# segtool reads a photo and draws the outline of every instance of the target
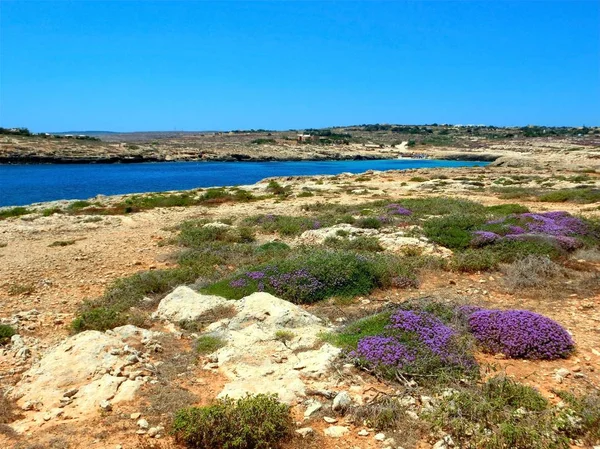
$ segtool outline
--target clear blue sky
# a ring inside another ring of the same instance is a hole
[[[600,1],[591,1],[380,2],[234,2],[18,1],[0,0],[0,127],[24,126],[36,131],[99,130],[218,130],[259,128],[282,129],[370,123],[446,123],[510,125],[600,125]]]

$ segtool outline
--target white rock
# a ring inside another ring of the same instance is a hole
[[[222,297],[200,294],[185,286],[180,286],[160,301],[157,310],[153,315],[154,318],[163,319],[176,323],[184,320],[188,320],[192,321],[218,307],[232,303]]]
[[[385,438],[385,434],[381,433],[377,433],[374,438],[375,438],[376,441],[384,441],[386,437]]]
[[[360,436],[368,436],[369,434],[369,432],[365,429],[363,429],[358,432],[359,437]]]
[[[296,433],[300,434],[303,438],[305,438],[309,435],[314,433],[314,430],[310,427],[304,427],[306,428],[301,428],[296,430]]]
[[[315,400],[311,400],[307,405],[306,409],[304,413],[304,417],[307,418],[311,416],[314,413],[322,408],[322,403],[319,403],[321,402]]]
[[[345,435],[349,432],[349,428],[348,427],[340,426],[330,426],[324,430],[324,434],[329,437],[334,438],[340,438]]]
[[[104,400],[100,402],[99,407],[104,411],[110,411],[112,410],[112,406],[111,402],[107,400]]]
[[[336,423],[337,421],[337,419],[332,417],[324,416],[323,419],[324,421],[330,424]]]
[[[149,428],[149,424],[147,420],[142,418],[137,421],[137,426],[141,429],[147,429]]]
[[[341,410],[345,410],[348,406],[349,407],[352,402],[352,400],[349,395],[346,391],[341,391],[341,392],[337,394],[333,401],[332,408],[335,411]]]

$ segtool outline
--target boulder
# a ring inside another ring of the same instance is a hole
[[[182,286],[176,289],[160,301],[157,311],[153,315],[154,318],[168,320],[175,323],[182,321],[193,321],[205,314],[216,308],[230,303],[229,301],[221,297],[210,295],[204,295],[196,292],[188,287]]]

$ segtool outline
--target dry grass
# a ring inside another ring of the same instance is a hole
[[[529,255],[506,266],[503,270],[505,274],[505,283],[509,290],[514,291],[530,288],[542,288],[546,287],[549,281],[558,278],[564,278],[566,275],[566,270],[562,267],[545,256]]]

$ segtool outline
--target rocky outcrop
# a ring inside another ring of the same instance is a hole
[[[328,238],[337,238],[341,233],[351,240],[361,236],[376,238],[383,249],[392,252],[403,252],[412,250],[416,250],[426,255],[433,255],[441,257],[448,257],[452,255],[452,251],[446,248],[434,244],[424,237],[407,237],[403,231],[398,231],[391,229],[367,229],[357,228],[349,224],[339,224],[334,226],[319,229],[306,231],[299,236],[296,241],[297,244],[316,245],[320,245]]]
[[[208,326],[207,333],[223,340],[224,346],[209,356],[205,368],[219,371],[230,380],[218,396],[238,398],[250,393],[276,393],[285,403],[293,403],[306,395],[307,382],[316,383],[324,380],[333,360],[339,355],[340,350],[328,344],[323,344],[318,335],[329,330],[323,321],[298,306],[260,291],[237,301],[228,301],[235,309],[235,315],[231,318],[223,319]],[[197,294],[189,289],[181,287],[160,302],[159,310],[169,310],[168,316],[180,318],[190,310],[203,314],[223,305],[224,299]]]
[[[157,348],[154,338],[157,333],[128,325],[104,333],[96,331],[86,331],[66,339],[50,350],[29,370],[25,372],[22,379],[11,393],[12,398],[18,399],[18,405],[25,411],[31,412],[21,424],[17,423],[14,428],[25,430],[29,422],[33,421],[37,422],[48,421],[56,417],[77,418],[102,409],[110,410],[114,404],[134,399],[136,392],[142,385],[153,377],[154,367],[150,362],[150,353],[137,350],[132,346],[143,346],[150,352]]]

